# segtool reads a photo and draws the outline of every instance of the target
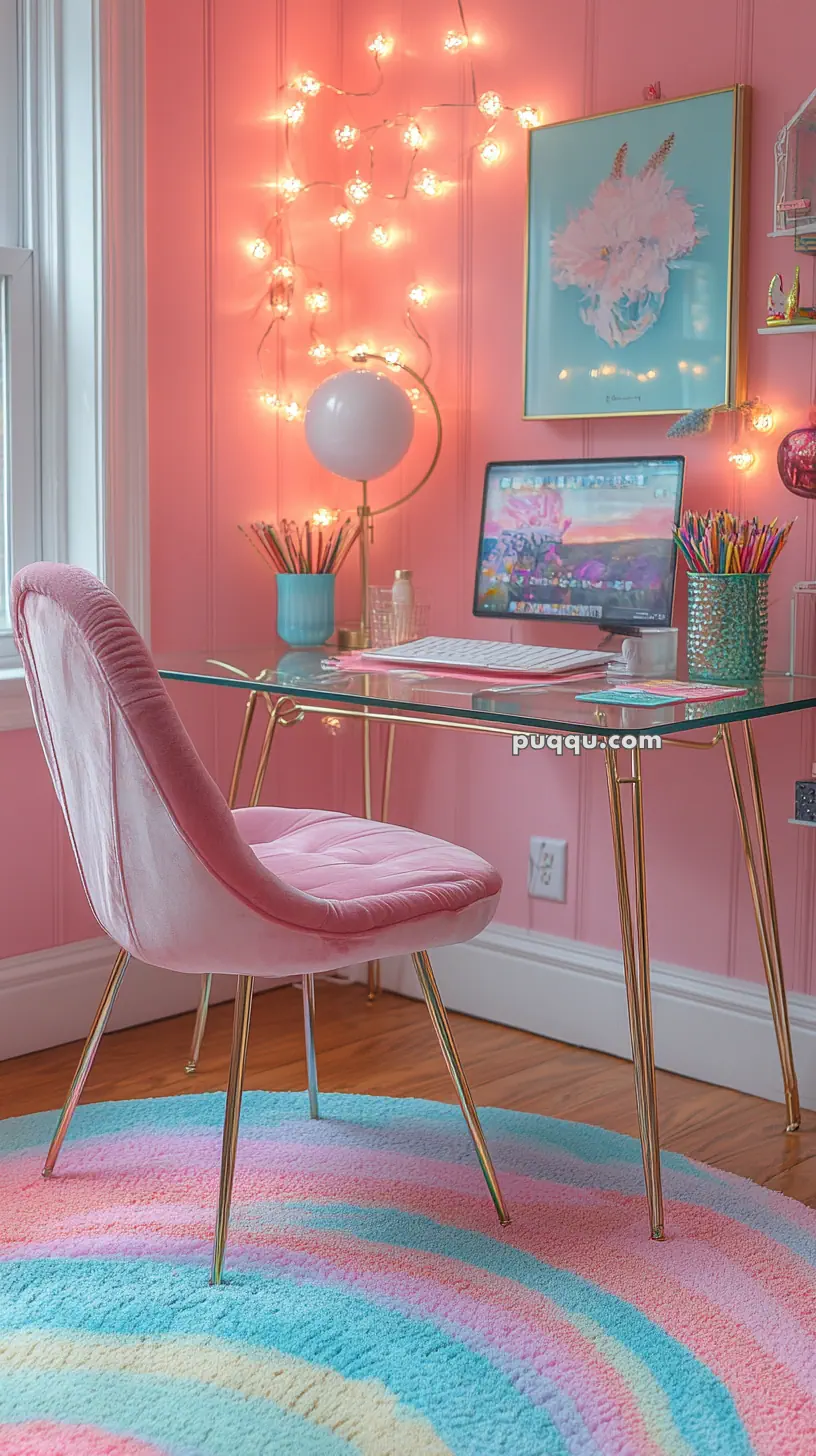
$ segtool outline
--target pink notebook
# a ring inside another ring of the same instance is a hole
[[[638,680],[631,685],[636,686],[638,690],[692,702],[722,699],[727,697],[744,695],[747,691],[746,687],[701,683],[694,683],[671,680]]]

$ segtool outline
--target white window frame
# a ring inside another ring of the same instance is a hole
[[[19,90],[23,161],[19,239],[32,252],[37,487],[32,496],[39,514],[37,557],[83,564],[108,582],[145,636],[149,631],[144,133],[144,0],[16,0],[20,38]],[[19,674],[19,666],[0,674],[0,728],[27,726],[32,721],[21,683],[1,680]]]
[[[36,556],[40,538],[37,482],[36,419],[37,398],[36,383],[34,263],[31,250],[13,247],[0,247],[0,285],[3,289],[7,324],[6,340],[8,376],[6,401],[8,430],[7,459],[14,488],[7,506],[8,554],[11,561],[24,561]],[[17,654],[9,633],[0,633],[0,671],[16,664]],[[0,480],[4,472],[0,461]]]

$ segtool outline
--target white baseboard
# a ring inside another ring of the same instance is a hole
[[[432,959],[447,1007],[581,1046],[629,1058],[630,1048],[621,956],[615,951],[507,926],[493,925],[471,943],[437,950]],[[782,1083],[766,987],[653,961],[652,982],[657,1066],[667,1070],[777,1101],[782,1099]],[[803,1107],[816,1110],[816,999],[792,992],[788,997],[795,1056]],[[419,994],[411,963],[398,959],[382,963],[382,986],[412,997]]]
[[[493,924],[472,943],[437,950],[433,958],[443,996],[449,1008],[567,1042],[625,1057],[630,1054],[621,958],[616,951],[512,927]],[[777,1101],[781,1100],[781,1075],[765,986],[654,962],[652,976],[657,1064],[661,1068]],[[85,1037],[115,955],[115,946],[103,937],[0,961],[0,1060]],[[111,1017],[110,1030],[136,1025],[195,1009],[199,992],[199,978],[132,963]],[[803,1107],[816,1110],[816,999],[792,992],[788,1003]],[[420,993],[409,961],[397,959],[382,963],[383,988],[414,997]],[[234,993],[234,977],[215,977],[213,1001],[229,1000]]]
[[[0,1060],[86,1037],[117,950],[105,937],[0,960]],[[198,976],[174,973],[133,962],[129,967],[108,1024],[111,1030],[144,1023],[191,1010],[197,1005],[200,984]],[[212,1000],[217,1001],[233,997],[235,988],[234,977],[215,977]]]

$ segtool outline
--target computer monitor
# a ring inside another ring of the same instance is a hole
[[[676,559],[673,526],[679,521],[685,460],[682,456],[489,463],[486,470],[474,602],[474,616],[585,622],[616,632],[671,625]]]

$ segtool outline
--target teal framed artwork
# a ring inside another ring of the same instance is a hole
[[[524,376],[524,416],[533,420],[683,413],[702,408],[733,407],[744,395],[741,312],[745,161],[749,92],[738,87],[537,128],[530,132]]]

